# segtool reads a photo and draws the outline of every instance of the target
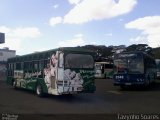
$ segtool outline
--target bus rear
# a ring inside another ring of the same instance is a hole
[[[63,68],[63,73],[61,74],[59,70],[59,74],[64,78],[57,79],[57,84],[59,93],[62,94],[66,94],[70,93],[71,94],[77,92],[93,93],[95,91],[94,76],[94,60],[91,54],[78,52],[65,52],[64,50],[64,67],[62,64]]]

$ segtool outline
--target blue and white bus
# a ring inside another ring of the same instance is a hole
[[[157,71],[157,78],[160,79],[160,59],[156,59]]]
[[[114,78],[113,76],[114,81],[114,85],[117,85],[124,89],[125,86],[138,85],[142,85],[147,86],[151,84],[156,78],[156,63],[154,59],[150,56],[142,52],[138,51],[136,52],[130,52],[115,54],[114,57],[114,67],[115,65],[114,72]]]

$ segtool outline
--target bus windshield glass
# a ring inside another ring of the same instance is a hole
[[[93,68],[94,66],[94,60],[92,56],[91,55],[79,54],[68,54],[67,56],[66,54],[65,61],[65,67],[68,68]]]
[[[156,59],[157,71],[160,72],[160,59]]]
[[[142,56],[139,54],[119,54],[119,55],[115,57],[114,62],[115,68],[116,66],[116,71],[119,73],[142,73],[144,72],[144,68]]]

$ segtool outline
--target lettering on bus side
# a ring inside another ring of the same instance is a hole
[[[84,74],[82,73],[89,74],[94,74],[96,72],[92,70],[80,70],[80,73]]]
[[[27,73],[29,72],[25,73],[25,78],[37,77],[43,74],[42,73],[40,70],[39,72]]]

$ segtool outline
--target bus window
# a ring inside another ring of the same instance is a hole
[[[44,67],[44,60],[40,60],[42,61],[39,61],[39,68],[41,71]]]
[[[33,64],[35,70],[40,69],[38,68],[39,64],[39,61],[35,61],[33,62],[34,66]]]
[[[128,59],[128,65],[130,74],[131,73],[143,73],[144,71],[143,62],[141,58],[134,58],[132,59]]]
[[[143,73],[144,71],[143,61],[141,57],[140,56],[134,57],[130,56],[132,57],[129,56],[128,57],[124,57],[119,59],[115,59],[114,62],[114,64],[117,70],[117,72],[122,72],[137,73]]]
[[[49,65],[49,61],[51,60],[47,59],[45,60],[44,61],[44,68],[49,67],[46,65]]]
[[[68,68],[93,68],[94,66],[94,61],[92,56],[91,55],[77,54],[68,54],[65,59],[65,67]]]
[[[117,72],[125,72],[126,69],[127,71],[127,64],[126,59],[116,59],[115,61],[114,59],[114,64],[116,68]]]

